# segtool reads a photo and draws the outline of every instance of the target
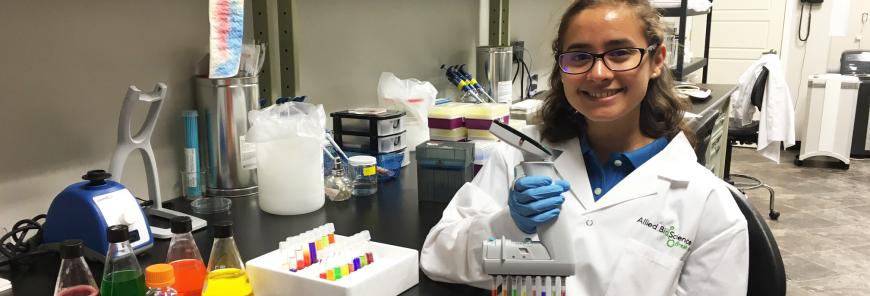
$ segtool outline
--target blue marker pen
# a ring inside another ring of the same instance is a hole
[[[194,198],[202,196],[202,190],[200,184],[200,168],[199,159],[198,129],[197,120],[198,114],[196,110],[188,110],[183,112],[185,131],[185,156],[184,177],[187,181],[184,189],[187,197]]]

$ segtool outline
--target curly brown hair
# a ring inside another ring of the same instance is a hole
[[[560,23],[557,36],[552,45],[554,59],[554,63],[550,77],[550,90],[546,97],[539,114],[542,121],[542,137],[551,142],[560,142],[579,136],[585,132],[586,124],[586,118],[574,109],[567,100],[564,88],[560,78],[561,72],[558,62],[558,57],[561,52],[565,32],[573,17],[580,14],[584,9],[605,5],[630,7],[643,22],[645,26],[646,41],[650,44],[660,44],[664,37],[665,27],[661,20],[661,14],[646,0],[576,0],[564,13]],[[656,138],[666,136],[671,139],[682,131],[689,138],[690,143],[694,143],[694,134],[686,125],[683,119],[684,112],[688,109],[689,104],[687,100],[676,95],[673,87],[674,83],[670,71],[665,70],[656,78],[650,79],[646,95],[640,105],[640,128],[642,133],[649,137]]]

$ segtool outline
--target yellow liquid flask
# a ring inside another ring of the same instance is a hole
[[[214,241],[207,268],[208,272],[206,281],[202,291],[202,296],[246,296],[253,295],[252,287],[245,271],[244,266],[233,238],[232,223],[228,221],[222,221],[214,223]]]

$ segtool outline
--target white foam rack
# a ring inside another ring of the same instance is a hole
[[[372,241],[371,246],[375,258],[375,262],[336,281],[329,281],[322,279],[299,275],[288,270],[283,264],[285,260],[281,257],[279,249],[247,261],[246,267],[253,289],[257,296],[286,295],[350,296],[375,296],[398,295],[419,283],[419,254],[417,250],[379,243]],[[335,235],[336,241],[345,240],[344,236]]]

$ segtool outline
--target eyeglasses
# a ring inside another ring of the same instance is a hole
[[[593,67],[597,59],[601,59],[609,70],[617,72],[633,70],[639,66],[644,56],[647,52],[652,52],[659,44],[653,44],[646,48],[621,48],[610,50],[600,54],[578,51],[567,52],[559,54],[558,59],[559,66],[562,72],[568,74],[581,74],[590,71]]]

